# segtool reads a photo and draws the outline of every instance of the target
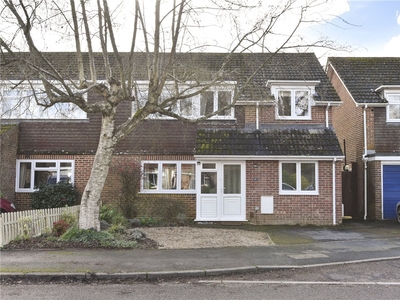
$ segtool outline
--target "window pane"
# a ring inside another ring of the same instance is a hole
[[[162,167],[162,189],[165,190],[176,189],[177,181],[177,176],[176,172],[177,168],[176,169],[176,164],[163,164]]]
[[[143,188],[146,189],[157,189],[158,177],[158,164],[144,164],[144,177]]]
[[[219,91],[218,94],[218,109],[219,109],[228,105],[231,103],[231,92],[225,91]],[[230,116],[231,114],[231,109],[226,109],[226,110],[219,113],[218,115],[223,116]]]
[[[55,168],[56,166],[56,162],[36,162],[36,168]]]
[[[307,190],[314,191],[316,190],[315,183],[315,164],[313,163],[302,163],[301,166],[301,190],[303,191]]]
[[[282,190],[295,190],[297,189],[296,178],[296,163],[282,163]]]
[[[190,98],[186,99],[184,99],[180,101],[180,105],[181,113],[182,115],[188,117],[193,115],[193,108],[192,99]]]
[[[182,164],[181,167],[181,189],[184,190],[194,190],[195,188],[195,165],[193,164]]]
[[[295,112],[296,116],[308,116],[309,112],[309,95],[308,91],[296,91],[295,94]]]
[[[239,165],[224,165],[224,194],[240,194],[241,192],[241,166]]]
[[[291,116],[291,92],[289,91],[279,91],[278,96],[278,115],[281,116]]]
[[[205,169],[214,169],[216,168],[216,164],[214,163],[203,163],[202,168]]]
[[[207,91],[209,92],[204,92],[201,94],[200,105],[200,115],[204,115],[212,113],[214,110],[214,92],[211,92]]]
[[[31,188],[31,163],[29,162],[22,162],[20,163],[19,178],[19,188]]]
[[[390,104],[389,107],[389,119],[396,119],[400,120],[400,104]]]
[[[50,171],[52,172],[46,171],[35,171],[34,174],[34,187],[35,189],[42,185],[47,184],[53,184],[57,183],[57,172],[55,171]]]
[[[216,194],[217,188],[217,173],[215,172],[202,172],[201,175],[201,193],[204,194]]]

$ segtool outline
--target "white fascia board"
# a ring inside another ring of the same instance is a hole
[[[400,162],[400,156],[374,156],[372,157],[367,157],[368,161],[368,162],[373,161],[381,161],[390,162],[388,161],[395,162]]]
[[[275,102],[273,101],[268,100],[256,101],[245,101],[241,100],[243,101],[236,101],[235,105],[250,106],[261,105],[259,106],[266,105],[275,105]]]
[[[330,161],[335,160],[340,161],[344,160],[344,156],[253,156],[249,155],[249,156],[244,155],[238,156],[228,156],[206,155],[194,155],[196,160],[207,161],[231,161],[256,160],[277,161],[275,160],[296,161],[300,160],[305,161]]]
[[[369,108],[374,107],[385,107],[390,103],[358,103],[357,102],[356,107],[365,107]]]
[[[375,89],[375,92],[380,92],[382,90],[395,90],[400,89],[400,85],[383,85],[379,86],[379,87]]]
[[[318,106],[328,106],[326,105],[333,106],[338,106],[342,104],[344,102],[340,101],[315,101],[315,105]]]
[[[320,80],[268,80],[266,84],[267,88],[268,87],[275,85],[280,86],[280,85],[285,86],[296,86],[294,87],[301,86],[315,86],[320,83]]]

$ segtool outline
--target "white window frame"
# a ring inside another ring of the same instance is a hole
[[[87,114],[73,103],[57,103],[51,107],[47,108],[42,107],[36,104],[34,97],[34,93],[31,88],[33,88],[38,98],[47,98],[47,95],[45,94],[43,85],[37,81],[31,82],[32,86],[26,83],[19,84],[15,89],[10,88],[18,83],[12,81],[10,82],[1,82],[0,97],[1,97],[0,114],[2,118],[7,119],[47,119],[51,120],[56,119],[87,119]],[[18,95],[13,95],[7,100],[7,94],[10,90],[14,93],[21,93]],[[61,112],[57,111],[57,107],[61,108],[68,106],[68,110]],[[3,111],[3,105],[5,105],[9,103],[9,111]],[[21,97],[31,98],[24,101],[19,102]],[[87,99],[87,94],[82,95],[86,101]]]
[[[230,103],[232,103],[234,97],[235,87],[235,82],[226,82],[226,83],[216,86],[211,87],[204,92],[214,92],[213,111],[218,111],[218,92],[224,91],[225,92],[231,92],[231,96]],[[201,117],[200,111],[201,103],[201,93],[190,98],[185,99],[192,102],[192,115],[182,115],[187,118],[192,119]],[[227,115],[216,115],[208,119],[234,119],[234,110],[232,106],[228,111]],[[148,82],[138,82],[135,88],[136,88],[138,92],[145,96],[147,93],[148,86]],[[144,102],[140,99],[137,101],[133,101],[132,105],[132,113],[134,114],[137,110],[139,104],[139,108],[143,108]],[[172,117],[159,114],[155,114],[148,117],[150,119],[173,119]],[[174,86],[170,83],[166,83],[164,89],[163,93],[167,93],[170,88],[173,92]],[[175,112],[179,114],[181,113],[180,102],[182,100],[179,100],[176,105]],[[189,87],[184,84],[180,86],[183,89]],[[187,93],[195,92],[195,88],[194,88]]]
[[[194,171],[193,173],[195,182],[197,180],[196,173],[196,161],[170,161],[166,160],[160,161],[146,161],[141,161],[141,165],[143,172],[140,188],[141,193],[152,194],[196,194],[196,185],[194,181],[193,185],[193,189],[182,189],[181,185],[182,175],[182,165],[189,164],[194,166]],[[176,189],[163,189],[162,184],[163,180],[162,179],[162,168],[163,164],[175,164],[177,172],[176,183]],[[157,171],[157,188],[153,189],[144,189],[144,176],[145,164],[158,164]]]
[[[60,179],[61,163],[71,163],[71,170],[70,183],[74,184],[75,160],[55,160],[37,159],[33,160],[27,159],[17,159],[16,164],[16,169],[15,192],[35,192],[34,182],[35,184],[35,171],[46,171],[57,172],[57,183]],[[30,182],[30,188],[19,188],[20,178],[20,167],[21,163],[31,163]],[[55,163],[55,167],[37,167],[36,164],[39,163]]]
[[[312,108],[315,104],[314,98],[315,90],[315,86],[321,82],[318,80],[309,80],[305,81],[291,80],[269,80],[266,84],[267,87],[270,88],[271,93],[275,98],[275,116],[277,120],[312,120]],[[307,91],[309,95],[308,112],[308,116],[298,116],[295,114],[296,102],[295,95],[296,91]],[[279,113],[278,100],[279,102],[279,91],[291,91],[291,116],[280,116]]]
[[[318,162],[314,161],[280,161],[279,164],[279,194],[282,195],[319,195],[319,183]],[[315,190],[301,190],[301,164],[314,164],[315,168]],[[286,190],[282,189],[282,183],[283,185],[282,176],[283,174],[282,169],[282,165],[287,163],[296,164],[296,190]]]
[[[390,118],[390,107],[393,105],[400,105],[400,90],[394,90],[392,91],[385,91],[385,99],[387,99],[388,103],[387,107],[386,108],[386,118],[387,122],[400,122],[400,117],[398,118]],[[391,99],[392,97],[398,99]]]

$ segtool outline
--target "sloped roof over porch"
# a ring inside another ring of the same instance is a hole
[[[197,135],[195,156],[269,156],[273,157],[277,156],[298,157],[302,156],[307,157],[342,157],[343,155],[339,142],[333,129],[324,127],[312,128],[303,127],[301,128],[293,128],[289,127],[283,128],[271,127],[273,128],[263,128],[251,131],[244,129],[226,130],[228,129],[218,129],[198,130]]]

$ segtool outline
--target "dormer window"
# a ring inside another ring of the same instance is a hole
[[[386,93],[386,98],[389,103],[388,102],[387,111],[387,121],[390,122],[400,122],[400,91],[396,93]]]
[[[176,101],[173,100],[177,93],[173,84],[166,84],[159,100],[161,102],[165,100],[171,99],[171,103],[168,109],[181,116],[186,118],[193,119],[201,117],[210,114],[231,104],[233,100],[235,83],[229,82],[222,85],[211,87],[208,89],[191,97],[180,99]],[[143,82],[137,85],[134,92],[136,97],[138,100],[133,103],[133,113],[145,105],[148,97],[148,83]],[[209,119],[234,119],[234,112],[233,108],[228,108],[219,112]],[[191,88],[187,85],[182,84],[179,88],[189,94],[194,94],[199,87],[195,87]],[[165,119],[170,119],[171,117],[157,113],[157,114],[152,115],[148,118]]]
[[[277,105],[277,116],[280,118],[308,118],[310,115],[310,94],[309,90],[284,89],[278,90]]]
[[[290,81],[278,81],[270,80],[267,84],[275,98],[276,116],[277,119],[311,119],[311,107],[314,102],[312,97],[315,92],[315,85],[319,83],[319,81],[308,81],[304,82]]]

